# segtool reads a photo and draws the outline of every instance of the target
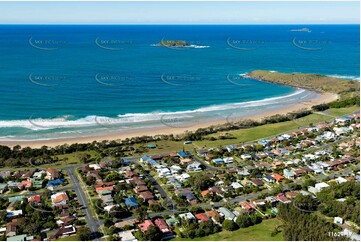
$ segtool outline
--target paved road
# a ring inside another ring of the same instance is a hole
[[[64,168],[67,172],[70,178],[74,184],[74,186],[73,190],[74,190],[76,194],[81,207],[82,207],[85,215],[85,219],[90,230],[93,235],[94,235],[98,234],[98,230],[100,223],[94,219],[88,206],[88,205],[85,194],[80,184],[80,182],[78,178],[74,173],[75,167]]]
[[[148,174],[144,174],[145,177],[152,181],[153,185],[159,192],[162,198],[166,200],[167,201],[167,205],[174,207],[176,206],[176,205],[168,195],[162,187],[158,182],[152,175]],[[140,164],[139,159],[138,157],[134,157],[132,158],[127,158],[131,163],[141,165],[142,167],[142,164]]]
[[[264,192],[265,191],[261,191],[259,192],[250,194],[246,194],[242,196],[225,201],[218,202],[214,203],[210,203],[205,205],[195,205],[202,208],[204,208],[202,209],[209,208],[207,209],[214,207],[220,207],[227,203],[233,204],[236,203],[250,199],[252,199],[256,198]],[[153,214],[149,214],[149,217],[154,217],[161,216],[172,215],[176,213],[188,212],[188,210],[184,211],[185,210],[174,209],[170,211],[167,211]],[[138,217],[136,216],[133,216],[123,219],[123,221],[127,221],[136,219]]]

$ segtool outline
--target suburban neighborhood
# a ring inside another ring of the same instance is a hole
[[[170,153],[151,154],[153,148],[149,147],[149,153],[140,156],[115,158],[108,156],[86,164],[43,169],[32,166],[28,168],[11,170],[4,168],[0,170],[0,204],[1,208],[0,233],[3,240],[11,241],[52,240],[115,240],[126,241],[149,240],[173,240],[201,238],[226,231],[236,231],[261,225],[271,221],[275,224],[281,224],[283,210],[282,206],[291,206],[299,212],[308,214],[313,213],[329,223],[332,229],[349,240],[359,240],[359,184],[360,180],[359,157],[359,137],[360,123],[359,112],[354,114],[337,118],[332,122],[326,122],[268,138],[242,144],[236,144],[218,147],[195,147],[191,149],[176,150]],[[356,209],[345,212],[341,209],[331,212],[327,206],[342,206],[346,203]],[[271,236],[277,236],[283,229],[275,225]],[[329,192],[335,195],[323,200]],[[187,147],[192,147],[191,141]]]

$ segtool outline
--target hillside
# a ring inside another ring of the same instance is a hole
[[[289,74],[276,72],[272,72],[263,70],[256,70],[247,74],[247,76],[256,79],[268,82],[296,87],[312,90],[318,92],[327,92],[339,94],[343,98],[345,98],[359,95],[360,87],[360,83],[356,81],[353,81],[330,77],[322,75],[316,74]]]

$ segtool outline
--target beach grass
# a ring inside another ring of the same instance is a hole
[[[271,234],[274,231],[275,227],[281,225],[280,221],[276,219],[268,219],[270,220],[265,220],[261,223],[247,228],[241,228],[235,231],[222,231],[222,232],[203,237],[191,239],[189,238],[180,238],[178,237],[172,240],[183,240],[192,241],[190,240],[199,241],[283,241],[282,231],[276,235],[272,237]]]

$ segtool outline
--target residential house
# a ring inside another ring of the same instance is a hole
[[[289,169],[285,169],[283,170],[284,174],[284,177],[288,179],[294,179],[295,178],[295,174],[293,172],[288,170]]]
[[[142,223],[138,224],[138,226],[143,233],[147,231],[148,230],[150,226],[154,226],[153,222],[152,221],[148,219],[149,220],[146,220]]]
[[[205,212],[205,213],[208,218],[212,218],[211,219],[214,223],[218,224],[218,220],[220,219],[220,216],[217,210],[213,209],[211,210]]]
[[[237,216],[228,209],[224,207],[220,207],[218,210],[218,211],[222,217],[223,216],[226,219],[234,221],[236,217]]]
[[[212,162],[216,164],[221,164],[225,161],[221,158],[215,158],[217,159],[213,159]]]
[[[262,180],[257,178],[256,179],[252,179],[250,180],[251,184],[257,187],[259,186],[263,186],[264,184]]]
[[[276,173],[273,173],[272,176],[276,181],[277,182],[279,183],[280,182],[284,179],[284,176],[281,175]]]
[[[46,176],[45,178],[49,180],[53,180],[58,178],[59,176],[59,175],[56,169],[52,168],[48,168],[46,171]]]
[[[184,220],[189,220],[187,221],[191,220],[195,220],[196,219],[192,213],[188,212],[189,213],[184,213],[179,215],[180,218]]]
[[[276,182],[276,179],[274,177],[269,174],[268,174],[263,178],[266,182],[270,183],[272,183]]]
[[[162,239],[174,237],[172,232],[170,228],[168,226],[165,220],[161,218],[158,218],[154,220],[154,224],[159,228],[162,233],[163,234]]]
[[[27,190],[32,187],[32,182],[29,180],[23,180],[18,186],[19,189],[21,190],[25,189]]]
[[[6,236],[9,237],[15,236],[17,231],[17,221],[18,220],[14,219],[12,221],[6,224]]]
[[[28,202],[31,203],[40,203],[41,201],[41,196],[39,195],[36,195],[28,197]]]
[[[206,215],[205,213],[199,213],[194,216],[197,218],[198,222],[202,222],[210,220],[209,219]]]
[[[255,211],[255,205],[251,203],[248,203],[247,201],[243,201],[239,203],[243,210],[247,212],[247,213],[251,213]]]
[[[127,198],[126,198],[124,202],[125,202],[125,205],[129,208],[134,208],[139,206],[139,205],[137,201],[134,197],[129,197]]]
[[[187,170],[190,171],[202,171],[202,164],[199,162],[194,162],[192,163],[187,166]]]
[[[140,192],[139,195],[142,199],[143,198],[144,201],[146,202],[150,200],[153,200],[154,199],[154,195],[149,191],[143,191],[145,192]]]
[[[69,201],[69,197],[68,196],[65,192],[59,192],[55,194],[54,193],[51,197],[53,207],[54,206],[65,205]]]

